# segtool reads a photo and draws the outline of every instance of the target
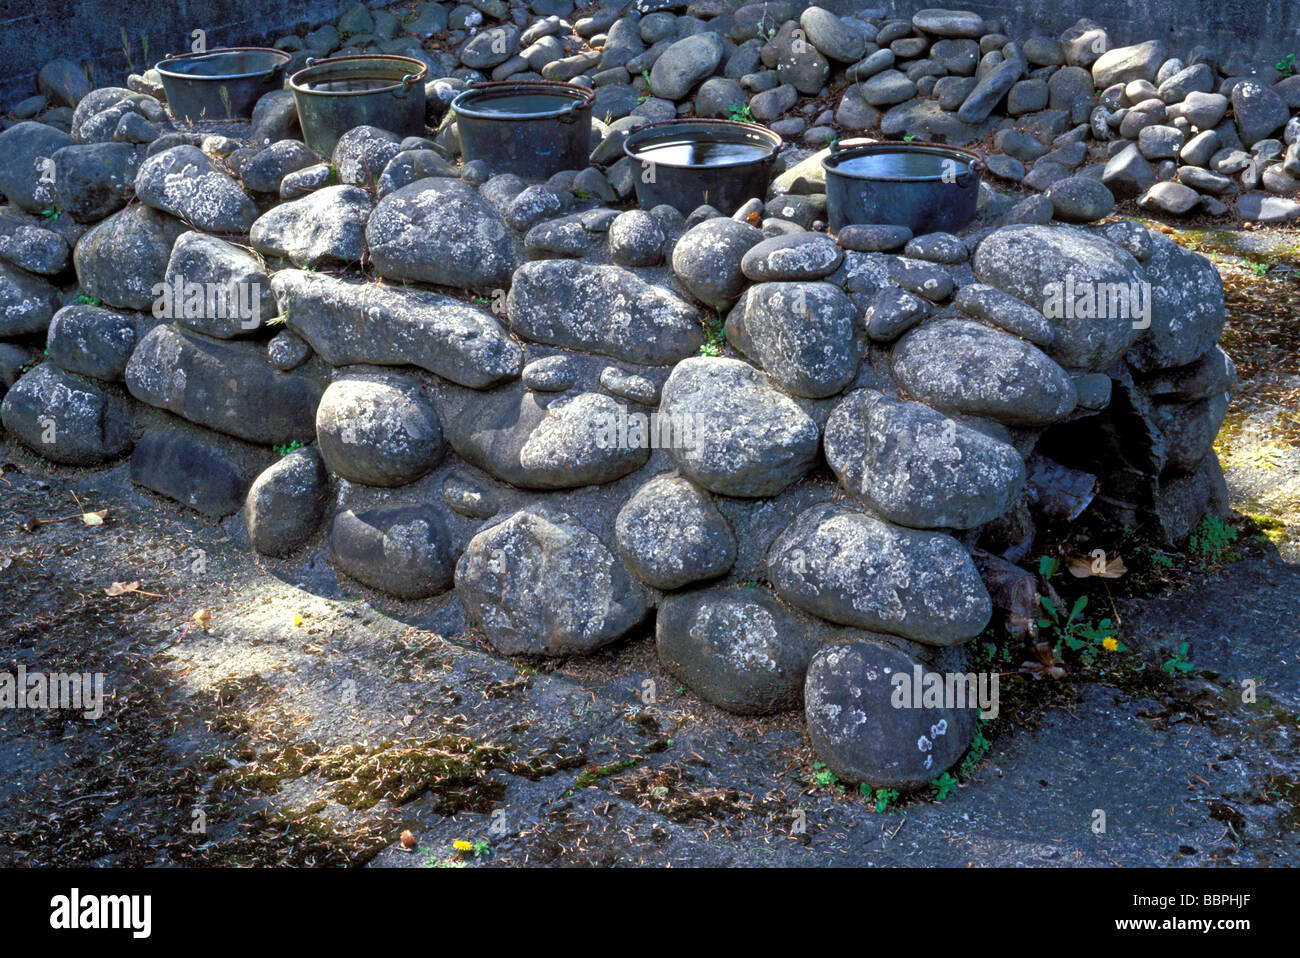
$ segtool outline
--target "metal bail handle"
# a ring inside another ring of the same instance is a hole
[[[962,189],[970,186],[972,182],[980,176],[986,168],[984,161],[977,155],[964,171],[957,176],[957,183]]]
[[[416,73],[405,74],[402,80],[400,90],[394,92],[394,96],[398,98],[403,98],[409,93],[411,85],[417,77]]]

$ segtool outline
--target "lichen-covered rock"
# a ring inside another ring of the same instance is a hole
[[[1009,510],[1022,493],[1025,480],[1025,462],[1013,447],[918,403],[896,401],[868,388],[851,393],[835,407],[826,425],[825,448],[827,460],[845,488],[887,520],[907,527],[967,529],[987,523]]]
[[[609,225],[608,240],[610,256],[616,264],[631,267],[648,267],[657,265],[663,261],[663,249],[666,237],[660,221],[654,216],[644,210],[629,210],[618,215]]]
[[[334,517],[329,536],[329,550],[332,562],[353,579],[378,590],[406,599],[421,599],[446,591],[453,581],[455,556],[445,520],[436,508],[426,504],[389,503],[364,511],[344,510]]]
[[[807,232],[771,237],[749,249],[744,256],[741,264],[744,275],[753,282],[771,282],[816,280],[832,274],[843,260],[843,252],[827,234]]]
[[[695,225],[684,233],[673,248],[672,259],[673,271],[688,293],[704,304],[720,310],[730,307],[746,288],[746,278],[742,271],[743,256],[763,240],[763,233],[752,225],[725,217],[716,217]]]
[[[659,659],[667,671],[710,703],[731,712],[748,716],[796,709],[801,702],[806,668],[816,643],[816,627],[807,618],[784,607],[764,589],[736,587],[698,590],[666,597],[659,605],[656,624],[656,647]]]
[[[136,343],[137,323],[134,317],[100,307],[71,303],[57,312],[51,321],[47,338],[47,352],[52,362],[66,371],[106,381],[122,380],[127,361]]]
[[[1126,357],[1130,365],[1140,373],[1190,364],[1211,350],[1222,332],[1225,320],[1223,285],[1219,272],[1211,260],[1201,254],[1188,250],[1162,235],[1150,234],[1151,251],[1141,268],[1150,287],[1150,326],[1143,330]]]
[[[71,144],[58,150],[52,155],[55,197],[54,205],[80,223],[94,223],[124,207],[133,194],[134,182],[140,163],[140,150],[133,144],[122,143]]]
[[[46,330],[61,301],[59,289],[47,280],[0,261],[0,339],[41,333]]]
[[[719,34],[706,32],[686,37],[668,46],[655,61],[650,73],[650,87],[656,96],[670,100],[684,99],[697,82],[712,75],[720,63],[725,52],[725,44]]]
[[[659,413],[672,424],[675,440],[668,450],[684,476],[715,493],[740,497],[773,496],[805,473],[817,458],[820,431],[810,416],[791,398],[771,384],[763,374],[746,363],[734,359],[696,357],[679,362],[663,387]]]
[[[852,380],[862,355],[862,344],[855,335],[858,311],[846,294],[836,286],[826,282],[766,282],[751,287],[729,321],[728,336],[736,335],[738,348],[760,363],[776,383],[795,396],[820,398],[836,394]]]
[[[366,240],[377,272],[386,278],[469,288],[506,288],[520,259],[520,241],[507,227],[499,213],[469,183],[456,179],[430,176],[388,194],[376,206],[366,227]]]
[[[0,421],[6,429],[37,454],[55,462],[73,465],[89,465],[116,458],[131,448],[131,418],[126,403],[88,379],[60,369],[52,363],[42,363],[20,377],[4,396],[0,409]]]
[[[352,374],[334,381],[325,389],[315,413],[316,433],[320,454],[331,471],[352,482],[381,487],[395,487],[414,481],[436,467],[446,449],[437,415],[418,385],[399,376],[377,374]]]
[[[927,708],[922,693],[930,668],[919,659],[891,645],[866,639],[825,645],[816,652],[808,667],[805,686],[805,717],[811,743],[817,755],[838,778],[846,782],[902,789],[919,788],[938,778],[964,754],[975,732],[977,713],[973,704],[961,709],[941,700]],[[911,692],[909,707],[898,707],[903,680]],[[934,673],[941,688],[947,683],[944,673]],[[967,691],[967,703],[979,696]],[[922,688],[914,690],[919,676]]]
[[[708,494],[687,480],[673,474],[662,474],[642,485],[618,513],[615,530],[619,552],[630,571],[645,583],[657,589],[669,590],[725,574],[735,562],[737,545],[733,531]]]
[[[914,294],[894,286],[882,286],[871,298],[864,315],[868,336],[876,343],[891,343],[929,314],[929,306],[927,302]]]
[[[174,242],[187,228],[176,218],[142,204],[132,204],[92,227],[75,245],[73,258],[77,277],[82,290],[107,306],[135,310],[150,310],[158,297],[158,286],[163,283]]]
[[[899,384],[916,397],[942,411],[962,415],[984,416],[1012,426],[1044,426],[1063,418],[1076,407],[1077,393],[1072,380],[1058,364],[1036,347],[1005,332],[965,320],[942,320],[925,323],[900,339],[891,352],[891,369]]]
[[[648,461],[652,438],[647,417],[604,394],[589,392],[561,396],[533,392],[518,384],[481,396],[473,396],[448,415],[447,438],[459,456],[497,478],[526,489],[562,489],[609,482],[638,469]]]
[[[24,271],[42,276],[56,276],[64,271],[71,262],[71,246],[65,232],[44,228],[35,219],[10,207],[0,209],[0,258]],[[72,236],[74,240],[77,234],[73,231]]]
[[[125,370],[127,388],[136,399],[174,413],[192,422],[250,442],[270,445],[309,440],[315,435],[314,418],[323,387],[314,377],[276,370],[266,362],[264,351],[255,344],[219,341],[166,324],[155,327],[139,342]]]
[[[456,565],[455,588],[471,623],[482,630],[493,647],[502,654],[546,656],[589,653],[625,635],[644,619],[650,606],[617,557],[575,517],[540,506],[531,506],[476,534]]]
[[[166,272],[161,311],[155,303],[155,314],[175,321],[193,330],[216,338],[227,339],[249,334],[257,330],[274,315],[274,304],[266,270],[259,260],[244,249],[205,233],[190,231],[179,236],[173,245]]]
[[[342,184],[368,188],[373,186],[390,160],[400,152],[401,136],[374,126],[360,125],[347,130],[339,137],[332,154],[333,165]]]
[[[74,144],[73,138],[66,133],[52,126],[32,121],[23,121],[12,126],[0,133],[0,190],[9,202],[28,212],[36,213],[54,206],[56,202],[55,178],[52,158],[60,149]]]
[[[828,503],[802,511],[776,539],[768,555],[768,574],[778,596],[808,612],[833,622],[901,636],[929,645],[944,646],[959,644],[981,633],[992,613],[991,601],[968,553],[955,539],[943,533],[906,529],[868,514]]]
[[[954,298],[954,305],[967,315],[999,327],[1041,347],[1051,347],[1055,337],[1055,332],[1050,321],[1041,313],[1020,299],[984,284],[973,283],[960,288]]]
[[[343,185],[322,188],[296,200],[279,204],[258,218],[251,227],[250,242],[254,248],[267,255],[283,257],[300,266],[344,265],[360,262],[365,248],[365,229],[375,205],[369,194],[359,187]]]
[[[291,451],[260,473],[249,488],[244,507],[245,525],[251,547],[259,553],[274,556],[284,555],[297,548],[313,535],[323,519],[329,488],[328,475],[320,456],[314,447],[302,447]]]
[[[506,304],[510,325],[517,333],[536,342],[582,350],[644,365],[666,365],[697,353],[704,340],[697,309],[669,291],[649,283],[630,270],[615,266],[595,266],[573,261],[541,260],[524,264],[515,273]]]
[[[321,162],[319,157],[298,140],[285,139],[271,144],[248,159],[239,170],[240,178],[245,188],[254,193],[279,194],[283,180],[289,174],[312,166]]]
[[[1147,300],[1146,278],[1133,255],[1102,238],[1074,228],[1035,226],[1014,226],[998,230],[978,245],[972,264],[978,280],[1027,302],[1053,322],[1054,339],[1047,353],[1067,368],[1104,369],[1123,355],[1137,338],[1143,321],[1142,312]]]
[[[208,156],[196,147],[181,145],[155,154],[141,163],[135,179],[135,194],[145,204],[175,216],[201,230],[219,233],[246,233],[258,216],[258,210],[252,200],[229,175],[217,169]]]
[[[523,365],[523,353],[494,314],[453,298],[429,292],[387,288],[371,283],[353,283],[302,270],[281,270],[274,275],[271,286],[288,327],[303,337],[326,362],[336,366],[358,363],[377,365],[413,365],[470,388],[483,389],[516,377]]]

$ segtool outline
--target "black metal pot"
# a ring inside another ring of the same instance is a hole
[[[665,203],[687,214],[706,203],[728,216],[751,198],[765,199],[777,151],[782,147],[782,138],[772,130],[757,124],[717,119],[676,119],[646,124],[632,129],[623,144],[624,152],[634,161],[635,189],[639,205],[646,210]]]
[[[545,179],[562,170],[579,170],[588,166],[591,149],[591,118],[594,93],[584,87],[552,81],[476,82],[452,101],[464,162],[483,160],[493,172],[512,173],[527,179]]]
[[[320,156],[330,157],[341,135],[356,126],[369,125],[403,136],[424,134],[425,100],[424,80],[429,68],[418,59],[392,55],[359,55],[322,59],[309,59],[305,68],[294,73],[289,80],[306,145]]]
[[[882,224],[906,226],[916,235],[939,231],[952,232],[967,226],[975,216],[981,174],[985,166],[981,157],[972,151],[939,144],[907,142],[882,142],[840,149],[836,143],[821,163],[825,171],[829,233],[851,224]]]
[[[238,47],[213,49],[205,52],[166,57],[154,66],[161,76],[170,112],[178,120],[194,122],[248,118],[259,97],[281,86],[283,69],[292,57],[288,52],[271,48]]]

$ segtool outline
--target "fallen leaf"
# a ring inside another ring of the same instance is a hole
[[[89,526],[95,526],[102,525],[108,512],[107,508],[100,511],[86,512],[81,515],[82,522]]]
[[[117,580],[104,590],[106,595],[113,596],[118,596],[129,593],[138,591],[140,586],[141,582],[137,580],[129,583],[124,583]]]
[[[35,533],[41,524],[41,520],[33,516],[29,516],[24,519],[23,527],[28,533]]]
[[[1055,659],[1051,645],[1046,642],[1037,642],[1030,648],[1036,661],[1026,661],[1021,664],[1019,671],[1030,675],[1033,679],[1037,680],[1048,677],[1058,680],[1064,678],[1067,673],[1061,661]]]
[[[193,620],[201,625],[205,632],[210,631],[211,615],[206,609],[202,609],[195,612],[192,617]]]
[[[1096,577],[1115,579],[1122,577],[1127,571],[1121,556],[1117,556],[1112,560],[1105,561],[1103,571],[1098,571],[1096,567],[1099,561],[1090,558],[1078,557],[1072,557],[1067,560],[1067,568],[1071,575],[1077,578]]]
[[[402,846],[408,850],[414,850],[417,843],[416,838],[410,830],[404,830],[401,834],[400,838]]]

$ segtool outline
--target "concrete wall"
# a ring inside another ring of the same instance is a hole
[[[191,30],[205,29],[208,47],[246,45],[271,40],[301,25],[317,26],[336,19],[355,0],[0,0],[0,109],[36,92],[35,75],[46,61],[62,56],[93,67],[92,78],[96,86],[123,85],[128,71],[121,33],[126,28],[136,72],[142,71],[141,34],[148,37],[149,66],[167,53],[189,52]],[[370,6],[383,5],[376,0]]]
[[[35,75],[43,63],[60,55],[93,65],[95,85],[122,84],[128,71],[120,32],[126,28],[137,72],[143,63],[140,34],[148,36],[150,62],[167,53],[187,51],[191,29],[205,28],[209,47],[264,42],[303,25],[314,27],[337,18],[353,0],[0,0],[0,109],[35,91]],[[1001,21],[1012,36],[1029,36],[1036,32],[1056,36],[1082,15],[1103,24],[1116,45],[1155,38],[1166,41],[1169,55],[1182,56],[1194,45],[1203,44],[1222,56],[1239,49],[1272,60],[1300,50],[1300,0],[953,0],[823,0],[822,5],[844,13],[866,9],[906,18],[924,5],[973,10]],[[384,6],[384,0],[368,0],[369,6]]]

